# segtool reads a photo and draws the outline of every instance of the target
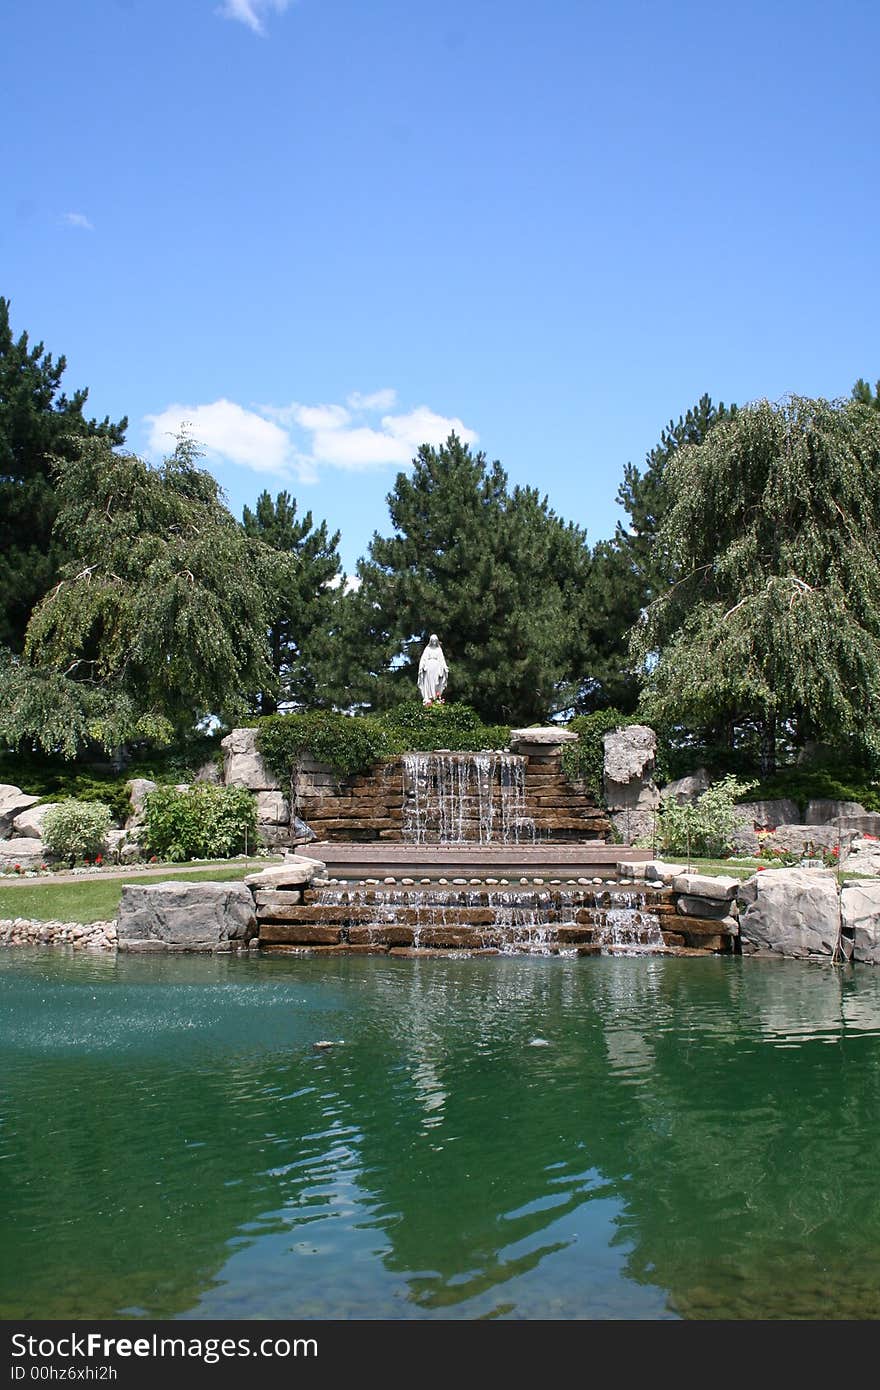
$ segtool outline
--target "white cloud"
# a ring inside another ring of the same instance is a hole
[[[226,399],[221,399],[209,404],[189,406],[173,404],[159,414],[144,417],[150,427],[149,448],[154,453],[168,453],[169,435],[174,436],[183,428],[209,453],[256,471],[287,475],[296,462],[289,435],[278,425]]]
[[[359,427],[351,429],[317,430],[312,439],[312,453],[317,460],[347,470],[358,471],[392,463],[403,465],[409,462],[412,451],[403,443],[382,432],[366,427]]]
[[[262,17],[266,12],[284,13],[291,0],[225,0],[217,12],[223,17],[243,23],[255,33],[262,36],[266,32]]]
[[[347,399],[347,403],[353,410],[373,411],[390,410],[397,402],[397,392],[392,388],[386,388],[370,394],[363,394],[359,392],[352,392]]]
[[[295,401],[283,407],[260,405],[247,408],[225,398],[210,403],[193,405],[171,404],[158,414],[145,416],[150,454],[157,457],[169,452],[171,439],[184,427],[209,455],[260,473],[273,473],[285,478],[295,477],[302,483],[317,483],[321,471],[327,467],[352,472],[389,467],[406,467],[421,444],[439,445],[454,431],[467,445],[476,442],[479,435],[456,417],[444,417],[423,404],[408,412],[383,415],[379,427],[365,422],[365,416],[397,401],[397,393],[389,388],[369,395],[355,392],[348,396],[348,406],[332,403],[306,405]]]
[[[296,423],[302,426],[308,432],[336,430],[340,429],[348,424],[351,418],[349,411],[338,405],[321,405],[313,407],[303,406],[297,406],[293,417]]]
[[[475,431],[468,429],[460,419],[441,416],[425,406],[419,406],[407,414],[383,416],[381,423],[384,431],[413,450],[423,443],[438,445],[444,442],[451,432],[455,432],[464,443],[471,444],[479,438]]]
[[[67,225],[81,229],[91,231],[95,229],[89,218],[79,212],[68,212],[63,215],[63,221]]]

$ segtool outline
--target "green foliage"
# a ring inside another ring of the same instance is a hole
[[[193,443],[181,437],[174,453],[157,469],[130,455],[118,455],[102,440],[83,440],[75,456],[58,464],[58,533],[79,557],[63,569],[63,578],[33,613],[28,628],[24,661],[7,661],[0,671],[0,735],[15,747],[24,741],[70,757],[93,740],[109,750],[140,737],[166,741],[210,713],[233,717],[250,707],[253,692],[271,682],[266,639],[269,576],[290,571],[293,561],[247,537],[224,506],[214,477],[196,467]]]
[[[510,726],[484,724],[473,708],[463,702],[426,706],[420,701],[415,700],[401,703],[374,719],[386,731],[390,752],[427,751],[442,748],[454,751],[476,751],[507,748],[510,737]]]
[[[463,704],[436,705],[426,708],[418,701],[403,703],[379,716],[353,716],[327,711],[272,716],[258,723],[257,749],[279,781],[285,784],[293,773],[298,759],[305,754],[332,767],[342,776],[364,771],[380,759],[405,752],[448,748],[455,751],[474,751],[508,746],[510,731],[506,726],[484,725],[472,708]]]
[[[144,845],[148,851],[162,858],[177,861],[201,858],[224,858],[253,849],[256,842],[256,800],[247,789],[200,783],[181,791],[171,786],[158,787],[144,798]]]
[[[431,631],[439,635],[450,669],[450,694],[471,705],[484,720],[528,723],[570,706],[590,668],[586,615],[590,558],[583,531],[558,517],[534,488],[508,488],[506,474],[497,461],[489,465],[483,452],[474,453],[453,434],[440,448],[420,447],[411,473],[400,473],[388,500],[394,535],[372,539],[369,559],[360,563],[361,590],[346,603],[345,682],[338,698],[380,709],[395,706],[415,689],[419,657]]]
[[[633,652],[643,664],[646,685],[642,708],[648,720],[685,720],[695,724],[759,722],[763,732],[762,766],[768,774],[775,764],[775,740],[780,723],[791,720],[800,742],[816,738],[877,740],[880,717],[880,415],[863,405],[793,398],[778,406],[762,401],[716,425],[702,445],[683,449],[669,464],[666,481],[671,501],[658,539],[673,561],[678,580],[649,607],[633,638]]]
[[[604,735],[617,729],[641,722],[636,716],[624,714],[613,708],[607,708],[585,715],[575,716],[567,726],[569,730],[578,734],[578,743],[564,744],[561,755],[561,769],[569,780],[583,782],[595,796],[601,800],[604,794]]]
[[[69,398],[61,389],[61,379],[67,367],[63,355],[55,361],[40,342],[31,348],[26,332],[14,340],[9,320],[9,300],[0,297],[0,644],[20,653],[30,613],[57,578],[60,564],[69,556],[69,550],[52,531],[58,507],[51,467],[55,459],[72,457],[82,437],[102,438],[115,447],[123,442],[127,420],[111,423],[108,417],[100,423],[83,415],[88,390],[75,391]]]
[[[672,799],[664,800],[657,811],[657,840],[664,853],[675,855],[702,855],[713,857],[727,853],[731,847],[732,836],[737,824],[734,807],[737,800],[742,798],[757,784],[739,781],[734,775],[728,775],[710,785],[694,803],[681,805]]]
[[[283,785],[289,780],[300,757],[307,754],[346,775],[365,769],[388,752],[386,735],[373,719],[346,715],[329,711],[313,711],[303,714],[273,715],[258,724],[257,748],[266,763]]]
[[[339,531],[329,534],[325,521],[315,528],[311,511],[297,520],[297,504],[287,491],[280,492],[274,502],[266,490],[259,497],[254,511],[245,506],[242,519],[245,533],[293,562],[285,567],[270,566],[266,578],[269,595],[268,645],[273,676],[270,684],[260,692],[259,707],[262,714],[273,714],[281,704],[315,705],[327,680],[328,634],[335,628],[335,617],[341,596],[338,588],[330,585],[340,577]]]
[[[851,399],[875,410],[880,410],[880,380],[878,380],[872,390],[869,382],[859,377],[852,390]]]
[[[106,835],[111,823],[111,810],[104,802],[67,799],[47,811],[42,822],[42,838],[48,850],[54,854],[72,860],[101,852]]]
[[[640,679],[629,649],[628,636],[643,610],[674,578],[673,563],[661,529],[671,498],[666,476],[671,462],[683,447],[702,443],[718,422],[734,417],[737,406],[715,405],[707,394],[697,404],[663,430],[659,444],[647,454],[643,471],[627,463],[616,501],[629,514],[626,525],[618,523],[614,540],[599,542],[591,552],[589,638],[595,654],[590,668],[591,682],[584,687],[578,702],[578,712],[613,705],[630,712],[636,708]]]

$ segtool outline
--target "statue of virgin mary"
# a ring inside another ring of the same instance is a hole
[[[448,680],[448,668],[437,634],[431,634],[427,645],[421,655],[418,671],[418,686],[425,706],[441,700]]]

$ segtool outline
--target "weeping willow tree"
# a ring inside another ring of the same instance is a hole
[[[270,599],[290,558],[247,536],[225,506],[215,478],[196,466],[197,452],[191,440],[181,437],[172,455],[156,468],[133,455],[116,453],[104,439],[87,439],[55,470],[59,510],[55,530],[74,558],[36,608],[27,627],[24,656],[0,659],[0,736],[13,747],[28,745],[72,757],[90,741],[111,749],[135,737],[167,741],[209,714],[233,718],[247,710],[255,692],[272,682],[266,636]]]
[[[669,461],[667,479],[670,501],[660,537],[675,562],[675,580],[644,612],[632,635],[633,652],[645,672],[644,715],[659,720],[705,724],[754,720],[762,734],[762,771],[775,767],[777,733],[783,720],[800,742],[819,737],[838,743],[848,737],[875,748],[880,727],[880,416],[866,405],[794,397],[777,404],[762,401],[717,424],[702,444],[682,449]]]

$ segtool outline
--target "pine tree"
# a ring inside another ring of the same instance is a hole
[[[588,665],[582,633],[589,553],[582,530],[558,518],[534,488],[508,490],[506,474],[497,460],[489,465],[483,452],[474,453],[453,434],[441,447],[421,446],[410,476],[400,473],[388,501],[394,535],[373,537],[368,558],[358,566],[362,585],[348,612],[361,621],[360,638],[353,644],[361,657],[357,693],[379,707],[414,695],[419,655],[431,632],[439,634],[451,671],[447,698],[469,702],[487,722],[529,722],[570,706]]]
[[[866,405],[876,410],[880,410],[880,380],[876,381],[873,391],[870,385],[865,379],[859,378],[852,389],[851,400]]]
[[[0,643],[20,653],[30,612],[55,580],[66,552],[52,532],[58,506],[52,474],[52,459],[73,457],[77,441],[87,437],[103,439],[114,446],[122,444],[128,420],[111,423],[108,417],[99,423],[83,414],[89,391],[82,389],[68,397],[60,389],[67,362],[63,356],[54,361],[41,342],[30,348],[27,332],[14,340],[9,319],[10,301],[0,297]]]
[[[326,521],[315,528],[310,510],[298,521],[296,500],[286,491],[280,492],[274,502],[266,490],[259,497],[254,511],[245,506],[242,519],[245,533],[274,550],[289,556],[294,563],[273,596],[268,634],[273,681],[259,695],[260,714],[273,714],[280,704],[311,705],[323,703],[329,636],[335,627],[334,616],[339,600],[339,589],[332,584],[342,576],[338,552],[339,530],[329,536]]]
[[[702,444],[681,449],[667,467],[665,479],[669,503],[658,537],[677,579],[651,603],[634,635],[634,650],[645,666],[644,710],[649,717],[697,722],[757,720],[762,728],[762,769],[773,770],[779,726],[787,723],[798,742],[819,737],[839,743],[849,737],[870,745],[880,734],[880,417],[870,407],[794,397],[779,405],[759,401],[714,427]]]

